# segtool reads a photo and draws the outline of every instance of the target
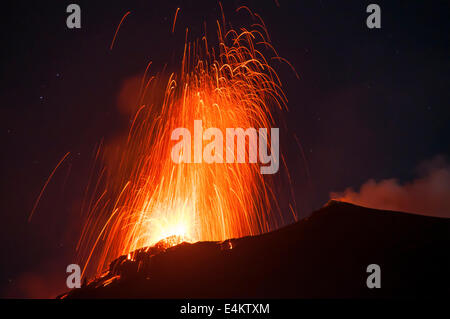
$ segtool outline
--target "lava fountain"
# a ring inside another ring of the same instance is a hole
[[[274,60],[282,60],[271,45],[265,25],[259,16],[242,6],[253,21],[251,29],[241,28],[237,30],[227,28],[224,19],[217,23],[218,46],[209,48],[206,36],[194,41],[188,41],[188,29],[178,72],[149,75],[150,62],[145,71],[137,98],[138,106],[125,141],[113,148],[114,160],[108,167],[102,170],[100,179],[105,187],[87,206],[87,220],[77,247],[84,264],[83,275],[89,265],[95,273],[101,272],[112,259],[152,245],[168,237],[190,242],[201,241],[218,241],[266,232],[280,225],[282,218],[273,185],[273,176],[261,175],[258,163],[174,163],[171,158],[171,149],[174,143],[171,139],[171,132],[176,128],[183,127],[194,131],[194,120],[201,120],[204,127],[215,127],[225,132],[226,128],[268,128],[274,126],[274,110],[285,110],[287,101],[277,74],[270,63]]]

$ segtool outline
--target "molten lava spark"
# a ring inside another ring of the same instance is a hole
[[[201,40],[185,43],[180,70],[171,74],[158,74],[148,77],[146,68],[138,98],[138,106],[126,142],[107,149],[114,157],[114,161],[101,175],[106,186],[104,192],[89,204],[88,220],[83,231],[78,247],[85,266],[98,273],[113,259],[159,242],[165,238],[177,238],[169,245],[174,245],[184,241],[221,241],[231,238],[260,234],[279,226],[282,219],[270,175],[260,175],[258,163],[187,163],[175,164],[171,159],[171,133],[174,128],[185,127],[192,131],[194,120],[202,120],[203,126],[219,128],[223,133],[226,128],[270,128],[275,123],[271,112],[275,109],[284,109],[287,102],[277,75],[262,52],[269,51],[272,59],[280,59],[268,41],[267,31],[261,19],[245,8],[254,20],[253,29],[227,30],[224,23],[217,22],[218,47],[208,48],[205,35]]]

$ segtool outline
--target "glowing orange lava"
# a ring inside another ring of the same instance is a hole
[[[171,159],[171,131],[179,126],[193,130],[194,120],[202,120],[203,127],[216,127],[223,131],[227,128],[271,128],[274,124],[272,113],[275,108],[283,109],[287,103],[276,73],[269,63],[271,59],[280,60],[269,42],[264,23],[246,8],[241,8],[248,12],[253,20],[252,29],[227,30],[224,23],[217,23],[219,45],[215,48],[208,47],[206,36],[193,42],[186,41],[179,72],[149,76],[146,69],[139,95],[139,106],[134,118],[126,141],[107,150],[114,160],[102,173],[101,178],[107,187],[89,207],[88,219],[78,246],[84,264],[99,273],[114,258],[154,244],[167,237],[178,238],[190,242],[209,240],[220,241],[231,238],[259,234],[279,226],[281,218],[272,184],[272,176],[260,175],[259,164],[239,163],[189,163],[174,164]],[[262,52],[270,52],[267,58]]]

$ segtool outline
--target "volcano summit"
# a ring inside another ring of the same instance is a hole
[[[132,260],[123,256],[112,262],[107,273],[80,288],[64,293],[60,298],[350,298],[354,297],[371,298],[438,297],[448,295],[449,289],[447,278],[449,269],[448,246],[450,242],[450,220],[398,212],[370,209],[342,202],[330,201],[326,206],[299,222],[266,234],[218,242],[183,243],[167,248],[162,243],[136,253]],[[381,270],[381,289],[369,289],[366,284],[367,268],[371,264],[378,264]]]

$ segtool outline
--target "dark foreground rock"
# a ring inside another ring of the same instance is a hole
[[[273,232],[258,236],[235,239],[224,242],[200,242],[192,244],[183,243],[168,249],[157,247],[137,254],[134,261],[122,257],[113,262],[107,275],[91,282],[82,288],[73,290],[61,296],[65,298],[339,298],[360,297],[364,298],[445,297],[449,295],[449,268],[450,220],[396,212],[375,210],[340,202],[332,201],[308,218]],[[369,264],[378,264],[381,268],[381,289],[369,289],[366,285],[367,274],[366,269]]]

